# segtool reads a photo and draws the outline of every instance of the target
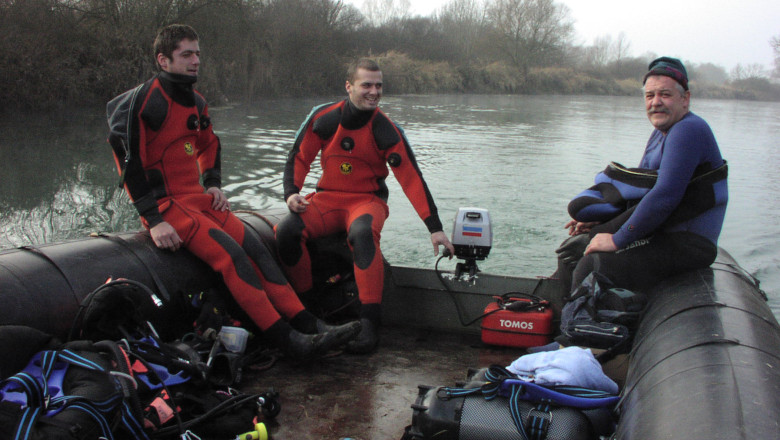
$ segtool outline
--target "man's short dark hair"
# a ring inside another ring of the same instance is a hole
[[[374,72],[381,70],[378,64],[374,60],[367,58],[360,58],[350,63],[347,72],[347,80],[351,85],[354,80],[357,73],[358,69],[363,69]]]
[[[167,59],[173,59],[173,52],[178,48],[181,41],[187,39],[194,41],[198,41],[198,36],[195,30],[190,25],[176,24],[171,24],[160,30],[155,39],[153,47],[154,51],[155,65],[158,54],[162,53]]]

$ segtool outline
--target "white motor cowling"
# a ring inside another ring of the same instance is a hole
[[[462,207],[458,211],[455,217],[452,238],[452,242],[455,249],[455,257],[465,260],[465,263],[458,263],[455,276],[459,277],[462,272],[468,271],[472,278],[478,270],[476,266],[476,260],[484,260],[488,255],[492,246],[492,227],[488,210],[482,208]]]

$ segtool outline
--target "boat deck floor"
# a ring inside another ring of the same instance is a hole
[[[271,369],[259,371],[248,368],[244,373],[240,386],[244,392],[261,393],[273,389],[279,393],[281,412],[275,419],[265,421],[271,439],[341,439],[348,438],[358,440],[401,439],[405,428],[412,423],[412,406],[418,394],[418,385],[451,386],[465,379],[468,369],[485,367],[493,364],[508,365],[524,353],[523,349],[491,347],[483,344],[478,335],[439,333],[421,329],[406,329],[382,327],[379,350],[369,355],[356,355],[343,353],[306,363],[299,363],[282,358]]]

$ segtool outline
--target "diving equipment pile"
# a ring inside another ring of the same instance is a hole
[[[27,440],[59,438],[88,439],[104,438],[165,439],[231,438],[244,434],[259,433],[263,421],[277,416],[281,409],[274,391],[247,395],[233,388],[239,381],[247,334],[241,329],[225,326],[215,331],[213,340],[191,335],[185,340],[163,342],[150,323],[144,322],[136,310],[144,310],[143,301],[153,306],[155,295],[144,285],[131,280],[109,280],[86,297],[70,334],[80,338],[65,342],[33,328],[14,325],[0,326],[0,353],[4,354],[0,367],[0,439]]]

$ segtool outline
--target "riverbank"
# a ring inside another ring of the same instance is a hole
[[[98,2],[56,0],[0,3],[0,64],[0,103],[0,115],[25,110],[60,110],[87,105],[103,105],[114,96],[151,77],[157,70],[150,50],[153,37],[164,23],[187,23],[197,30],[202,51],[198,88],[213,106],[231,103],[250,104],[264,99],[331,95],[343,92],[346,66],[357,57],[368,56],[377,59],[385,75],[386,93],[395,95],[412,94],[612,95],[635,95],[653,54],[631,55],[574,43],[573,30],[564,8],[557,14],[542,13],[546,7],[559,8],[554,2],[519,2],[518,7],[502,12],[497,0],[487,1],[469,13],[455,13],[454,9],[433,17],[407,17],[375,25],[359,10],[338,0],[315,0],[244,2],[201,1],[195,2],[159,2],[140,0],[118,10]],[[722,66],[685,61],[694,96],[727,99],[780,101],[780,85],[771,83],[766,72],[750,68],[730,73]]]
[[[603,71],[561,67],[533,68],[524,74],[503,63],[495,63],[472,70],[454,68],[444,63],[437,64],[435,69],[424,63],[418,63],[401,56],[403,62],[394,61],[386,64],[383,71],[388,91],[401,94],[449,94],[454,93],[477,94],[556,95],[638,96],[641,92],[641,74],[629,79],[606,75]],[[690,81],[690,89],[697,98],[762,101],[780,101],[780,84],[772,84],[768,79],[753,78],[721,84],[694,80]]]
[[[448,63],[416,60],[397,52],[390,52],[376,57],[383,70],[386,96],[417,95],[497,95],[538,96],[574,95],[585,96],[640,96],[642,87],[641,74],[629,79],[609,74],[603,69],[582,70],[572,67],[531,68],[525,73],[501,61],[479,66],[459,66]],[[690,83],[690,89],[694,98],[774,102],[780,102],[780,84],[775,84],[764,78],[751,78],[719,84],[693,79]],[[293,99],[300,96],[315,96],[299,90],[281,88],[263,93],[248,93],[243,90],[227,94],[219,84],[220,80],[204,77],[199,82],[198,89],[209,101],[211,107],[230,105],[250,105],[268,99]],[[80,107],[102,107],[110,97],[95,95],[83,95],[77,98],[61,100],[55,96],[41,97],[29,97],[19,96],[0,109],[0,114],[12,111],[32,112],[62,110],[76,104]],[[324,87],[319,95],[335,95],[341,92],[340,84],[338,88]]]

